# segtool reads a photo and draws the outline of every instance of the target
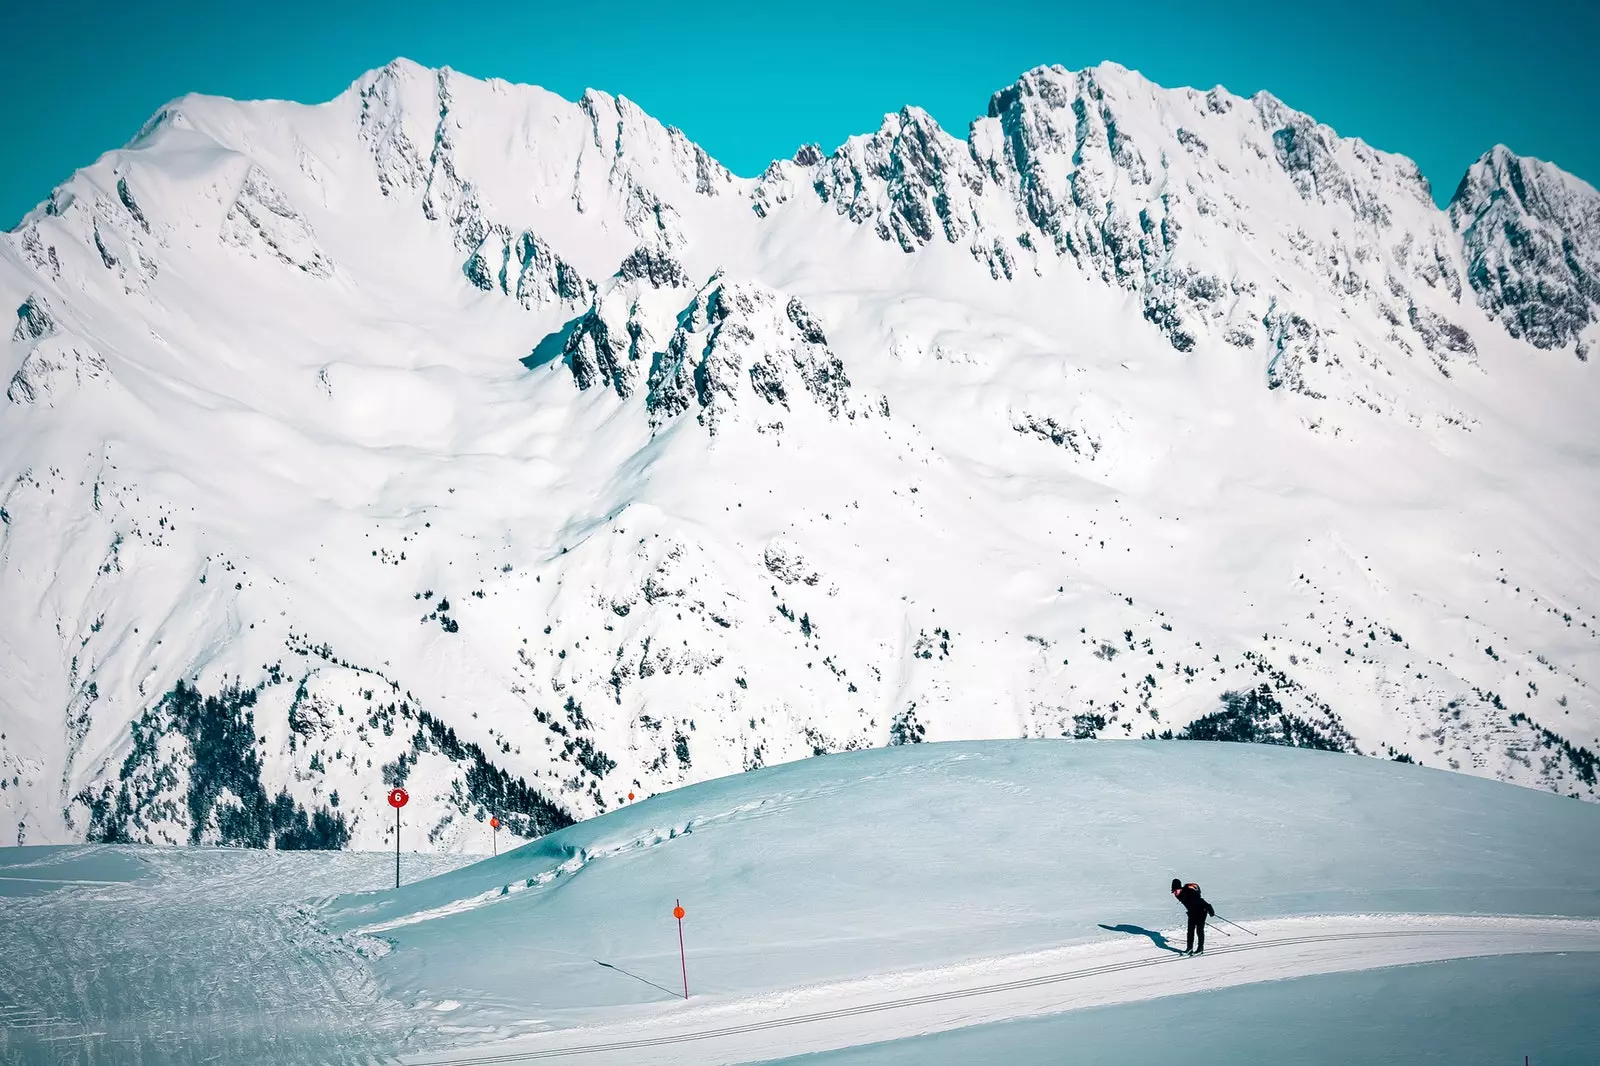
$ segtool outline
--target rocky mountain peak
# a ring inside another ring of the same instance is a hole
[[[955,244],[974,228],[972,197],[982,192],[983,179],[964,143],[945,132],[925,110],[907,106],[897,113],[886,115],[876,134],[854,137],[814,167],[813,186],[819,196],[852,222],[871,225],[879,235],[910,253],[938,238]]]
[[[691,409],[713,436],[728,420],[739,417],[763,433],[783,433],[786,415],[801,415],[800,405],[812,405],[829,419],[858,416],[850,397],[851,383],[841,359],[831,350],[819,322],[801,300],[756,282],[732,281],[720,275],[712,278],[677,317],[678,325],[651,367],[646,407],[656,429]]]
[[[1594,343],[1584,335],[1600,316],[1600,194],[1592,186],[1540,160],[1518,155],[1498,144],[1470,167],[1448,205],[1448,215],[1463,244],[1468,260],[1467,276],[1481,306],[1511,333],[1541,348],[1561,348],[1573,343],[1582,357]]]

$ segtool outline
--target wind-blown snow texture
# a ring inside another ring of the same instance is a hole
[[[393,830],[382,792],[404,782],[414,843],[445,849],[481,847],[490,809],[525,837],[616,806],[626,796],[821,752],[921,739],[1182,734],[1285,741],[1396,755],[1594,799],[1597,739],[1596,376],[1587,358],[1600,329],[1600,193],[1550,165],[1493,149],[1440,212],[1415,164],[1336,134],[1271,97],[1162,89],[1121,68],[1035,69],[995,96],[961,141],[911,106],[828,155],[813,145],[745,180],[626,100],[591,91],[579,100],[396,61],[323,106],[186,97],[57,190],[0,243],[0,294],[14,309],[0,422],[0,818],[17,841],[92,839],[382,847]]]

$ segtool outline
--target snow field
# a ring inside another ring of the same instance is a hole
[[[1600,817],[1591,805],[1437,771],[1335,754],[1228,744],[993,742],[908,746],[808,760],[683,789],[573,827],[498,858],[393,892],[339,899],[327,914],[330,927],[391,942],[395,949],[373,964],[399,998],[460,1001],[452,1021],[498,1039],[470,1057],[622,1044],[615,1054],[657,1061],[737,1061],[1243,981],[1517,951],[1589,950],[1600,914],[1593,891]],[[1165,892],[1173,875],[1200,882],[1220,913],[1258,930],[1259,939],[1214,924],[1194,984],[1175,967],[1143,973],[1172,954],[1132,927],[1182,939],[1181,916]],[[679,897],[685,904],[691,1002],[678,1002],[677,944],[669,910]],[[1052,976],[1125,964],[1127,974],[1057,982]],[[1499,915],[1561,915],[1558,921],[1489,917]],[[694,1034],[739,1029],[708,1043]],[[428,1048],[417,1061],[458,1054]],[[683,1042],[655,1047],[663,1033]]]
[[[0,1061],[35,1062],[46,1048],[79,1062],[354,1062],[396,1056],[415,1062],[534,1061],[579,1053],[598,1062],[746,1062],[906,1039],[970,1027],[1071,1012],[1130,1011],[1142,1000],[1218,993],[1247,984],[1482,956],[1558,952],[1593,961],[1600,946],[1600,807],[1468,776],[1347,755],[1239,744],[1010,741],[911,745],[802,760],[657,796],[468,866],[408,853],[404,887],[389,888],[393,856],[103,847],[6,851],[0,870]],[[1199,881],[1218,910],[1258,935],[1213,925],[1205,957],[1176,956],[1183,918],[1165,890],[1172,876]],[[682,1001],[673,903],[682,899],[691,999]]]

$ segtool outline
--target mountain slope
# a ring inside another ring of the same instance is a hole
[[[380,846],[393,839],[385,788],[403,782],[428,846],[464,848],[491,811],[528,836],[675,784],[826,751],[927,738],[1194,734],[1394,754],[1594,798],[1600,721],[1594,471],[1596,191],[1549,165],[1493,150],[1440,212],[1412,163],[1344,138],[1269,97],[1162,89],[1121,68],[1037,69],[997,94],[962,142],[910,107],[827,156],[812,145],[744,180],[626,100],[591,91],[574,104],[543,91],[394,62],[323,106],[186,97],[160,112],[130,144],[74,175],[0,244],[0,293],[16,307],[0,433],[1,812],[23,841],[79,838]]]

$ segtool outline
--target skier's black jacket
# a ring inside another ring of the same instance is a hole
[[[1193,884],[1187,884],[1174,892],[1175,897],[1185,908],[1191,916],[1205,915],[1214,916],[1214,910],[1211,904],[1202,898],[1199,888]]]

